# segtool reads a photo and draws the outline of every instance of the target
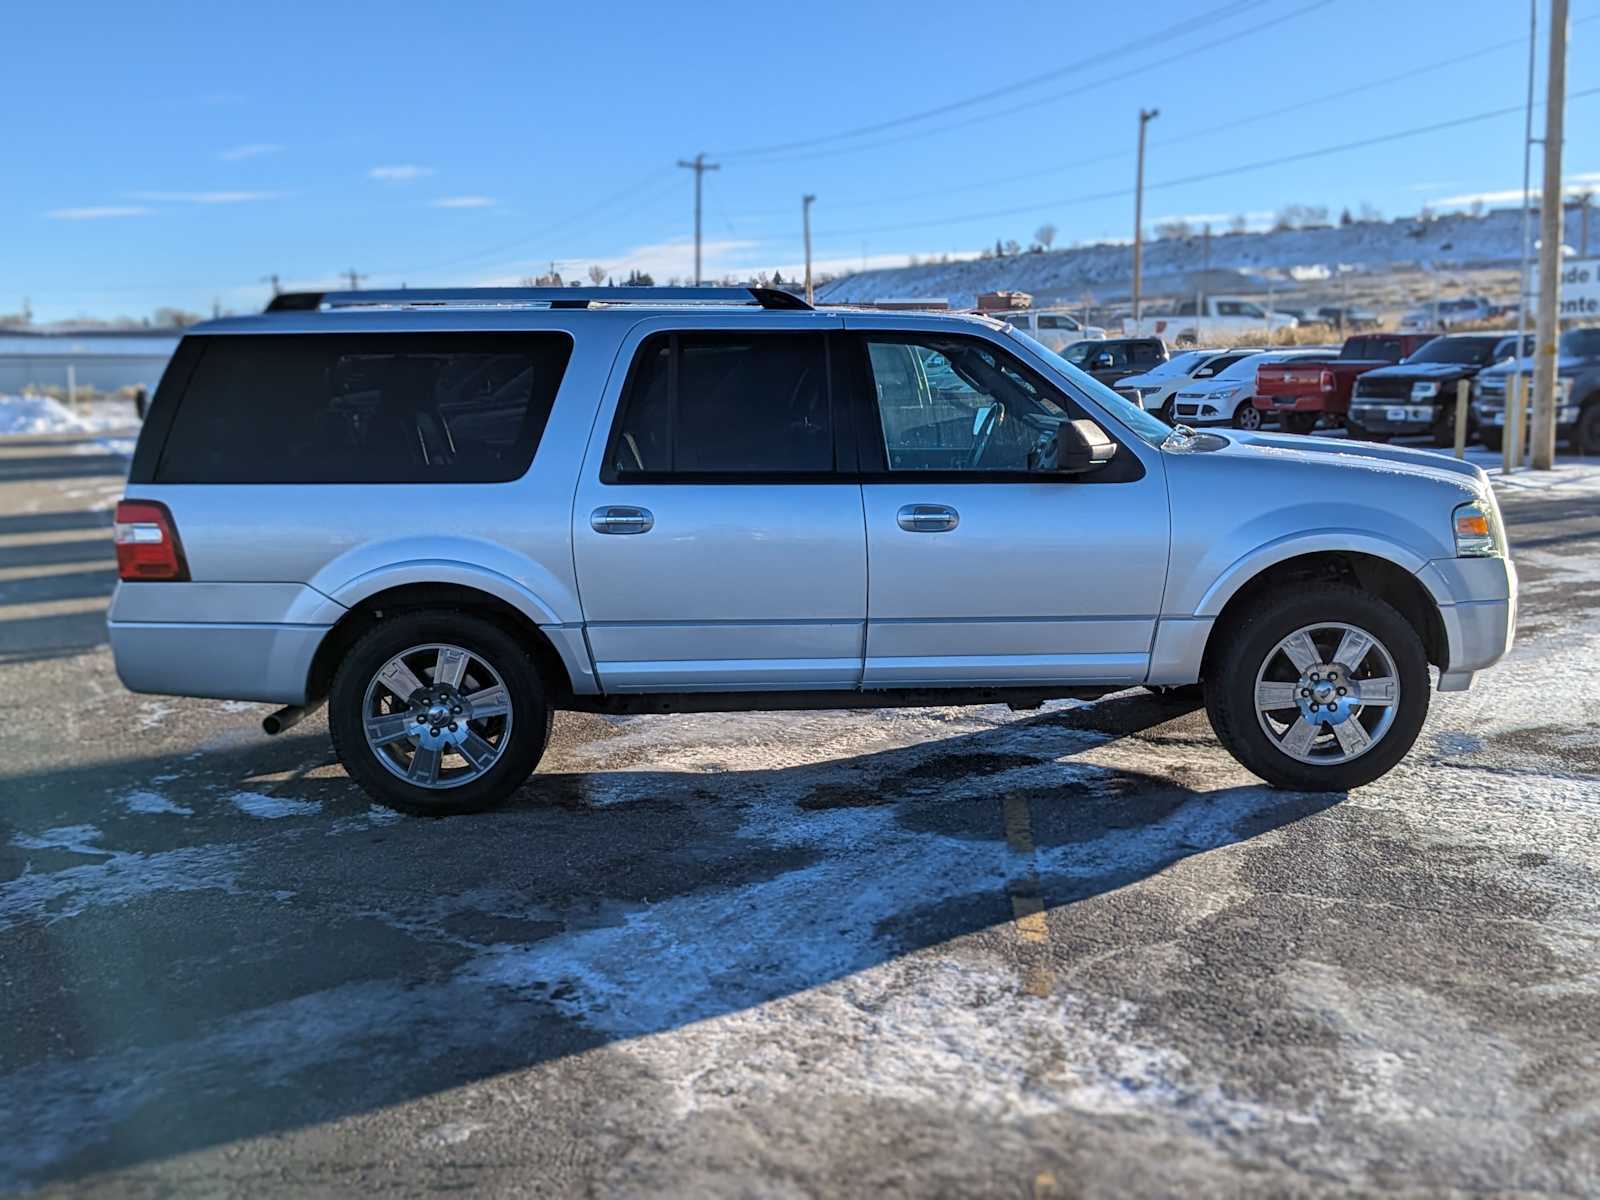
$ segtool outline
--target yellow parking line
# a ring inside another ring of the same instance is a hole
[[[107,526],[96,526],[84,528],[0,534],[0,548],[22,547],[88,540],[103,540],[110,544],[113,531]]]
[[[6,582],[52,576],[71,574],[87,571],[114,571],[116,567],[115,558],[108,556],[99,559],[0,568],[0,582]]]
[[[20,602],[0,605],[0,621],[93,613],[105,613],[108,606],[108,596],[101,596],[34,602]]]
[[[1013,879],[1007,887],[1013,914],[1012,923],[1019,941],[1029,952],[1024,986],[1028,993],[1037,996],[1048,995],[1053,986],[1053,975],[1043,949],[1049,942],[1049,930],[1034,861],[1035,854],[1028,801],[1022,797],[1008,794],[1003,801],[1003,817],[1007,844],[1013,853],[1028,858],[1027,870]]]

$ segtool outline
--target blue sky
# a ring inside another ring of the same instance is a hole
[[[1136,111],[1159,106],[1147,162],[1146,224],[1177,216],[1263,221],[1286,203],[1376,208],[1390,216],[1520,188],[1522,116],[1506,116],[1327,156],[1168,187],[1175,180],[1521,104],[1525,85],[1527,6],[1519,0],[1159,0],[1135,6],[918,0],[914,3],[422,3],[276,3],[268,4],[34,3],[8,21],[7,88],[14,116],[0,149],[0,313],[30,301],[37,319],[147,313],[156,306],[258,308],[271,272],[292,286],[327,286],[352,267],[375,285],[512,282],[557,264],[570,279],[594,263],[620,275],[636,265],[664,278],[692,272],[692,175],[673,164],[704,150],[723,167],[705,178],[706,275],[795,268],[801,260],[800,195],[814,191],[814,257],[829,270],[969,251],[1055,224],[1058,245],[1129,236]],[[1600,0],[1573,0],[1568,92],[1600,86]],[[1568,106],[1567,178],[1600,182],[1600,95]]]

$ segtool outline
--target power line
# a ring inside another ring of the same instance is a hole
[[[1336,154],[1436,132],[1524,111],[1524,104],[1520,104],[1325,147],[1188,175],[1145,185],[1147,191],[1181,186]],[[905,223],[829,231],[832,237],[846,237],[897,232],[1033,213],[1045,208],[1066,206],[1131,196],[1133,188],[1119,188],[1057,199],[1048,199],[1011,207]],[[1568,102],[1600,93],[1600,87],[1567,93]]]
[[[1230,0],[1230,2],[1190,17],[1153,33],[1093,54],[1058,68],[932,108],[840,132],[781,143],[723,151],[717,156],[724,159],[749,158],[785,152],[858,137],[895,128],[1014,94],[1028,88],[1148,47],[1152,43],[1179,36],[1265,4],[1270,0]]]

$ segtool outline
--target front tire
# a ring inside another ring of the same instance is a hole
[[[1236,428],[1251,431],[1259,431],[1263,425],[1263,413],[1252,404],[1246,403],[1240,406],[1234,414],[1233,423]]]
[[[1320,585],[1313,591],[1283,591],[1257,604],[1226,633],[1220,651],[1207,674],[1205,705],[1218,739],[1247,769],[1275,786],[1310,792],[1345,791],[1371,782],[1389,771],[1413,746],[1428,712],[1430,683],[1425,651],[1418,633],[1394,607],[1369,593],[1347,585]]]
[[[1504,442],[1503,430],[1498,428],[1492,429],[1485,428],[1479,431],[1478,440],[1487,450],[1498,453],[1502,451]]]
[[[502,804],[532,773],[547,744],[551,712],[535,668],[526,651],[501,626],[461,611],[431,610],[400,614],[379,623],[355,642],[336,673],[329,694],[329,728],[335,749],[348,774],[378,803],[416,815],[444,815],[480,811]]]

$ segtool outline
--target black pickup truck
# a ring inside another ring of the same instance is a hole
[[[1101,383],[1111,386],[1121,379],[1146,372],[1169,360],[1170,354],[1164,342],[1156,336],[1078,341],[1060,352],[1068,362],[1088,373]]]
[[[1398,364],[1369,371],[1357,377],[1347,418],[1349,437],[1384,442],[1397,435],[1430,434],[1437,447],[1454,443],[1457,382],[1474,379],[1484,368],[1516,356],[1516,335],[1489,333],[1446,334],[1430,340]],[[1525,349],[1531,352],[1532,336],[1525,337]]]
[[[1558,341],[1556,417],[1558,439],[1568,439],[1573,449],[1584,455],[1600,455],[1600,327],[1579,327],[1565,331]],[[1529,355],[1516,360],[1504,362],[1483,371],[1476,383],[1473,411],[1483,444],[1491,450],[1501,449],[1504,432],[1508,381],[1521,373],[1530,389],[1534,363]]]

